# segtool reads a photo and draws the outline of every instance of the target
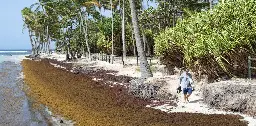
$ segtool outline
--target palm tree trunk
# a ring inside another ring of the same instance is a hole
[[[89,45],[88,36],[88,29],[87,16],[88,16],[86,12],[85,19],[85,27],[86,39],[85,37],[87,49],[89,59],[91,60],[91,53]]]
[[[32,55],[35,55],[35,50],[32,37],[32,33],[30,29],[29,30],[29,35],[32,49]]]
[[[45,41],[43,45],[44,45],[43,49],[44,47],[44,53],[48,52],[46,50],[46,43]]]
[[[48,25],[46,31],[47,29],[47,36],[46,49],[46,53],[49,54],[49,47],[51,46],[48,46],[50,42],[49,30],[49,26]]]
[[[150,56],[151,56],[151,46],[149,42],[147,42],[147,55]]]
[[[147,40],[146,36],[144,32],[142,32],[142,35],[143,39],[142,37],[143,41],[143,48],[146,53],[146,48]]]
[[[66,52],[66,60],[70,60],[70,52],[69,54],[70,50],[70,46],[68,46]]]
[[[142,27],[141,29],[142,33],[143,47],[145,53],[146,51],[146,44],[147,42],[146,37],[144,32],[144,28]],[[142,4],[140,12],[143,12],[144,9],[143,6]],[[143,1],[144,0],[140,1],[143,2]]]
[[[151,77],[153,76],[149,66],[146,58],[145,53],[143,50],[143,45],[141,41],[139,26],[138,21],[136,9],[135,5],[135,1],[133,0],[129,0],[130,2],[131,13],[132,17],[133,27],[135,35],[137,49],[139,57],[140,63],[140,65],[141,77],[147,79],[145,78]]]
[[[47,44],[47,53],[50,54],[50,42],[51,40],[49,36],[49,40]]]
[[[39,42],[38,49],[40,53],[42,52],[41,45],[41,39],[40,41],[41,36],[40,31],[37,39],[38,44]]]
[[[212,14],[212,4],[213,0],[209,0],[210,7],[210,11]]]
[[[114,30],[114,21],[113,17],[114,19],[113,14],[113,2],[114,1],[110,0],[111,4],[111,10],[112,24],[112,51],[111,58],[111,62],[113,65],[114,55],[114,32],[113,34]]]
[[[87,13],[85,19],[86,29],[84,26],[84,22],[83,21],[84,19],[83,19],[81,11],[78,13],[80,13],[80,17],[83,30],[86,42],[87,51],[89,56],[89,59],[91,59],[91,54],[89,45],[88,40],[88,30],[87,17]]]
[[[36,46],[37,48],[37,43],[35,38],[34,37],[32,38],[33,42],[34,53],[36,56],[37,52],[37,50]]]
[[[51,38],[49,34],[49,28],[48,31],[48,35],[47,48],[47,54],[50,54],[50,48]]]
[[[174,0],[172,7],[173,9],[173,26],[171,27],[175,27],[176,23],[176,7],[175,9],[176,4]]]
[[[66,60],[70,60],[70,50],[71,52],[70,47],[70,37],[68,37],[67,47]]]
[[[123,48],[123,61],[126,61],[126,49],[125,34],[125,0],[123,0],[122,15],[122,34]]]
[[[134,39],[134,33],[132,31],[132,39],[133,47],[133,51],[135,58],[137,56],[136,53],[136,45]]]

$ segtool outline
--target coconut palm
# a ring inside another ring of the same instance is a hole
[[[33,17],[33,11],[32,13],[31,9],[26,7],[27,8],[25,8],[21,11],[22,13],[22,15],[24,23],[23,29],[27,28],[28,29],[30,41],[32,49],[32,55],[35,55],[35,48],[32,36],[32,26],[31,26],[33,22],[32,15]]]
[[[45,41],[40,44],[41,45],[43,50],[45,51],[43,52],[49,53],[50,51],[50,46],[51,38],[49,32],[49,24],[50,24],[46,18],[51,19],[48,15],[46,10],[51,6],[47,6],[49,5],[47,4],[52,2],[50,1],[45,2],[47,1],[38,0],[40,1],[34,4],[32,4],[30,8],[32,9],[36,6],[37,6],[34,12],[37,13],[42,13],[43,16],[44,14],[43,22],[41,22],[42,27],[45,27],[45,31],[39,31],[38,29],[34,30],[36,31],[38,35],[37,37],[38,39],[36,40],[41,41],[43,41],[39,38],[41,38],[41,36],[45,37]],[[38,18],[35,19],[38,20]],[[42,8],[42,12],[41,10]]]
[[[88,12],[85,11],[84,13],[85,17],[83,16],[82,15],[83,11],[83,7],[82,6],[86,7],[86,9],[90,7],[94,7],[95,6],[99,7],[101,6],[99,2],[100,1],[95,0],[92,0],[88,1],[80,3],[79,2],[80,1],[75,1],[79,3],[80,6],[79,9],[80,7],[79,16],[80,14],[80,19],[84,34],[86,43],[87,50],[89,57],[90,60],[91,58],[91,54],[90,47],[88,41],[88,29],[87,18]],[[84,20],[85,22],[85,27],[84,24]]]
[[[42,41],[42,40],[44,29],[44,24],[43,20],[45,17],[45,15],[43,13],[39,12],[34,12],[29,8],[25,8],[22,10],[22,14],[24,22],[24,28],[26,27],[28,30],[32,48],[32,53],[33,55],[37,55],[41,49],[40,47],[43,43],[44,45],[44,41]]]
[[[148,63],[146,57],[143,47],[143,45],[141,41],[139,26],[138,21],[136,9],[135,5],[135,1],[133,0],[129,0],[130,4],[132,19],[133,26],[136,42],[137,49],[139,57],[140,63],[140,65],[141,77],[144,78],[152,77],[153,76]]]

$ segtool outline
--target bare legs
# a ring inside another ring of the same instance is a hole
[[[192,93],[192,88],[185,88],[183,89],[184,97],[184,102],[187,102],[188,104],[189,100],[188,99]]]
[[[191,94],[187,94],[186,98],[187,102],[189,102],[188,98],[189,98]]]
[[[189,98],[191,94],[184,94],[184,100],[185,102],[189,102],[188,98]]]
[[[184,94],[184,102],[188,101],[187,100],[187,94]]]

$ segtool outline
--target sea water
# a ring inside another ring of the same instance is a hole
[[[25,57],[25,56],[30,54],[32,52],[28,50],[0,50],[0,126],[8,125],[13,126],[19,125],[22,126],[46,126],[48,125],[44,119],[44,117],[39,111],[33,110],[31,106],[31,102],[23,90],[22,91],[24,85],[22,75],[22,67],[20,63]]]
[[[29,50],[0,50],[0,63],[4,61],[7,61],[18,62],[24,58],[25,58],[25,55],[27,55],[31,54],[31,51]]]

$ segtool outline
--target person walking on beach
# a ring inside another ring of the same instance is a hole
[[[189,98],[192,93],[193,88],[192,85],[193,83],[192,76],[189,72],[189,69],[183,69],[179,78],[180,82],[179,85],[181,89],[183,92],[184,96],[184,100],[185,102],[189,102],[188,98]]]

